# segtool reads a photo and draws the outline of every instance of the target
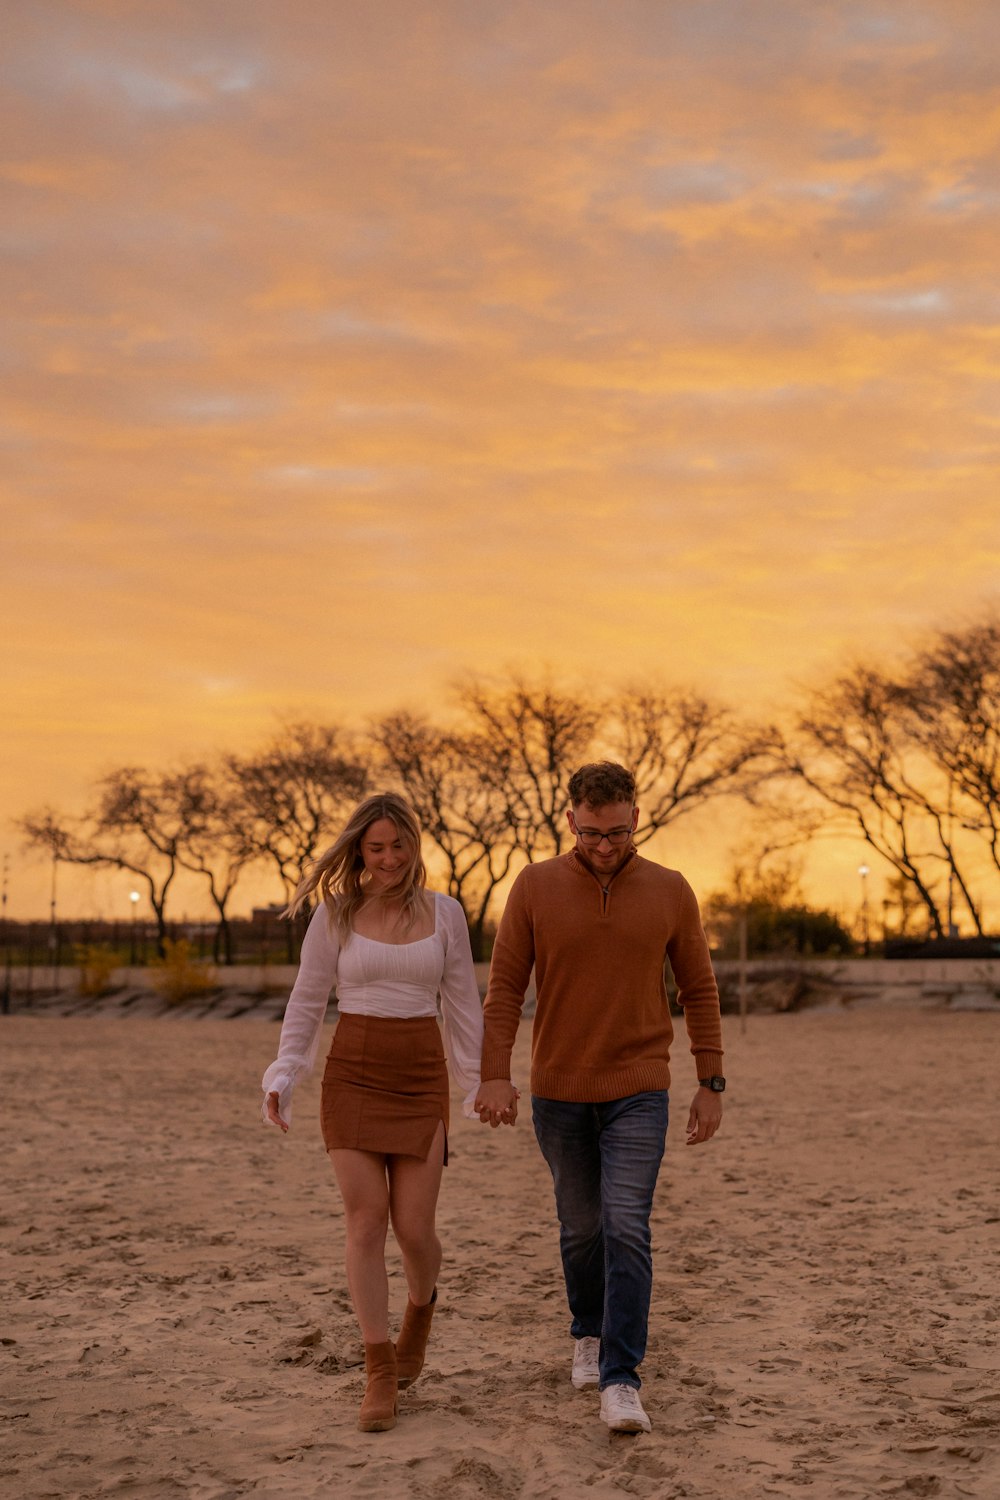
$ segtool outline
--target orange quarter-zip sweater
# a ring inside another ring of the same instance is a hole
[[[606,886],[575,850],[523,869],[513,885],[495,941],[485,1005],[481,1079],[509,1078],[511,1053],[532,966],[535,970],[536,1004],[532,1035],[530,1089],[535,1095],[569,1102],[600,1102],[670,1086],[669,1056],[673,1035],[664,978],[664,961],[668,959],[676,981],[698,1079],[721,1073],[722,1043],[718,990],[696,899],[683,875],[632,853]]]

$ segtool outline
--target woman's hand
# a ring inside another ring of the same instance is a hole
[[[283,1133],[288,1133],[289,1125],[281,1118],[279,1111],[279,1094],[275,1092],[269,1092],[266,1099],[268,1121],[280,1128]]]
[[[475,1102],[474,1107],[482,1123],[491,1125],[495,1130],[501,1124],[515,1125],[517,1115],[517,1102],[519,1094],[509,1080],[491,1080],[481,1084]]]
[[[515,1089],[513,1101],[510,1106],[501,1113],[501,1123],[512,1126],[516,1124],[518,1103],[520,1096],[520,1092]]]

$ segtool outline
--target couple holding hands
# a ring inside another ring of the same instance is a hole
[[[300,967],[283,1020],[277,1060],[263,1074],[264,1119],[287,1132],[293,1084],[315,1067],[330,990],[336,984],[339,1015],[322,1082],[321,1129],[345,1207],[347,1281],[365,1345],[367,1384],[357,1424],[365,1432],[395,1426],[399,1392],[418,1378],[435,1307],[441,1255],[434,1218],[443,1167],[448,1161],[449,1062],[468,1115],[494,1127],[516,1124],[519,1094],[510,1079],[510,1057],[532,969],[536,985],[530,1076],[532,1119],[538,1143],[552,1174],[574,1348],[569,1376],[575,1388],[599,1387],[601,1418],[613,1432],[650,1431],[639,1393],[652,1283],[650,1212],[666,1135],[672,1027],[664,982],[664,961],[670,961],[694,1059],[697,1086],[687,1119],[688,1145],[712,1138],[721,1121],[722,1049],[718,992],[695,896],[683,876],[638,855],[632,839],[638,818],[634,777],[621,765],[605,761],[584,765],[570,778],[568,820],[575,842],[570,852],[522,869],[512,887],[495,941],[485,1005],[481,1006],[464,915],[457,900],[426,890],[418,821],[406,801],[392,792],[366,799],[299,885],[288,914],[319,898],[302,945]],[[390,1340],[385,1241],[390,1221],[401,1252],[409,1297],[398,1336]]]

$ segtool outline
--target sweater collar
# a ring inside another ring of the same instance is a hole
[[[602,878],[580,850],[574,847],[571,852],[571,858],[575,859],[581,870],[597,880],[603,889],[608,889],[626,869],[633,867],[638,856],[634,845],[609,879],[606,888]]]

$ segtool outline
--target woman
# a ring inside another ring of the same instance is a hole
[[[336,983],[339,1018],[323,1077],[321,1116],[324,1140],[345,1205],[347,1280],[365,1344],[367,1385],[357,1425],[364,1431],[384,1431],[396,1425],[397,1390],[411,1384],[423,1366],[442,1253],[435,1229],[435,1211],[447,1146],[449,1083],[437,1017],[437,998],[440,994],[445,1041],[456,1081],[466,1093],[465,1112],[471,1116],[479,1081],[482,1015],[465,918],[458,901],[426,891],[417,817],[400,795],[386,793],[368,798],[355,809],[340,835],[300,883],[285,915],[293,916],[316,890],[321,898],[303,941],[299,972],[286,1009],[277,1058],[263,1077],[265,1119],[287,1132],[293,1085],[314,1067],[331,987]],[[390,1342],[385,1242],[390,1220],[402,1255],[409,1296],[398,1341]],[[513,1125],[517,1101],[502,1119]]]

